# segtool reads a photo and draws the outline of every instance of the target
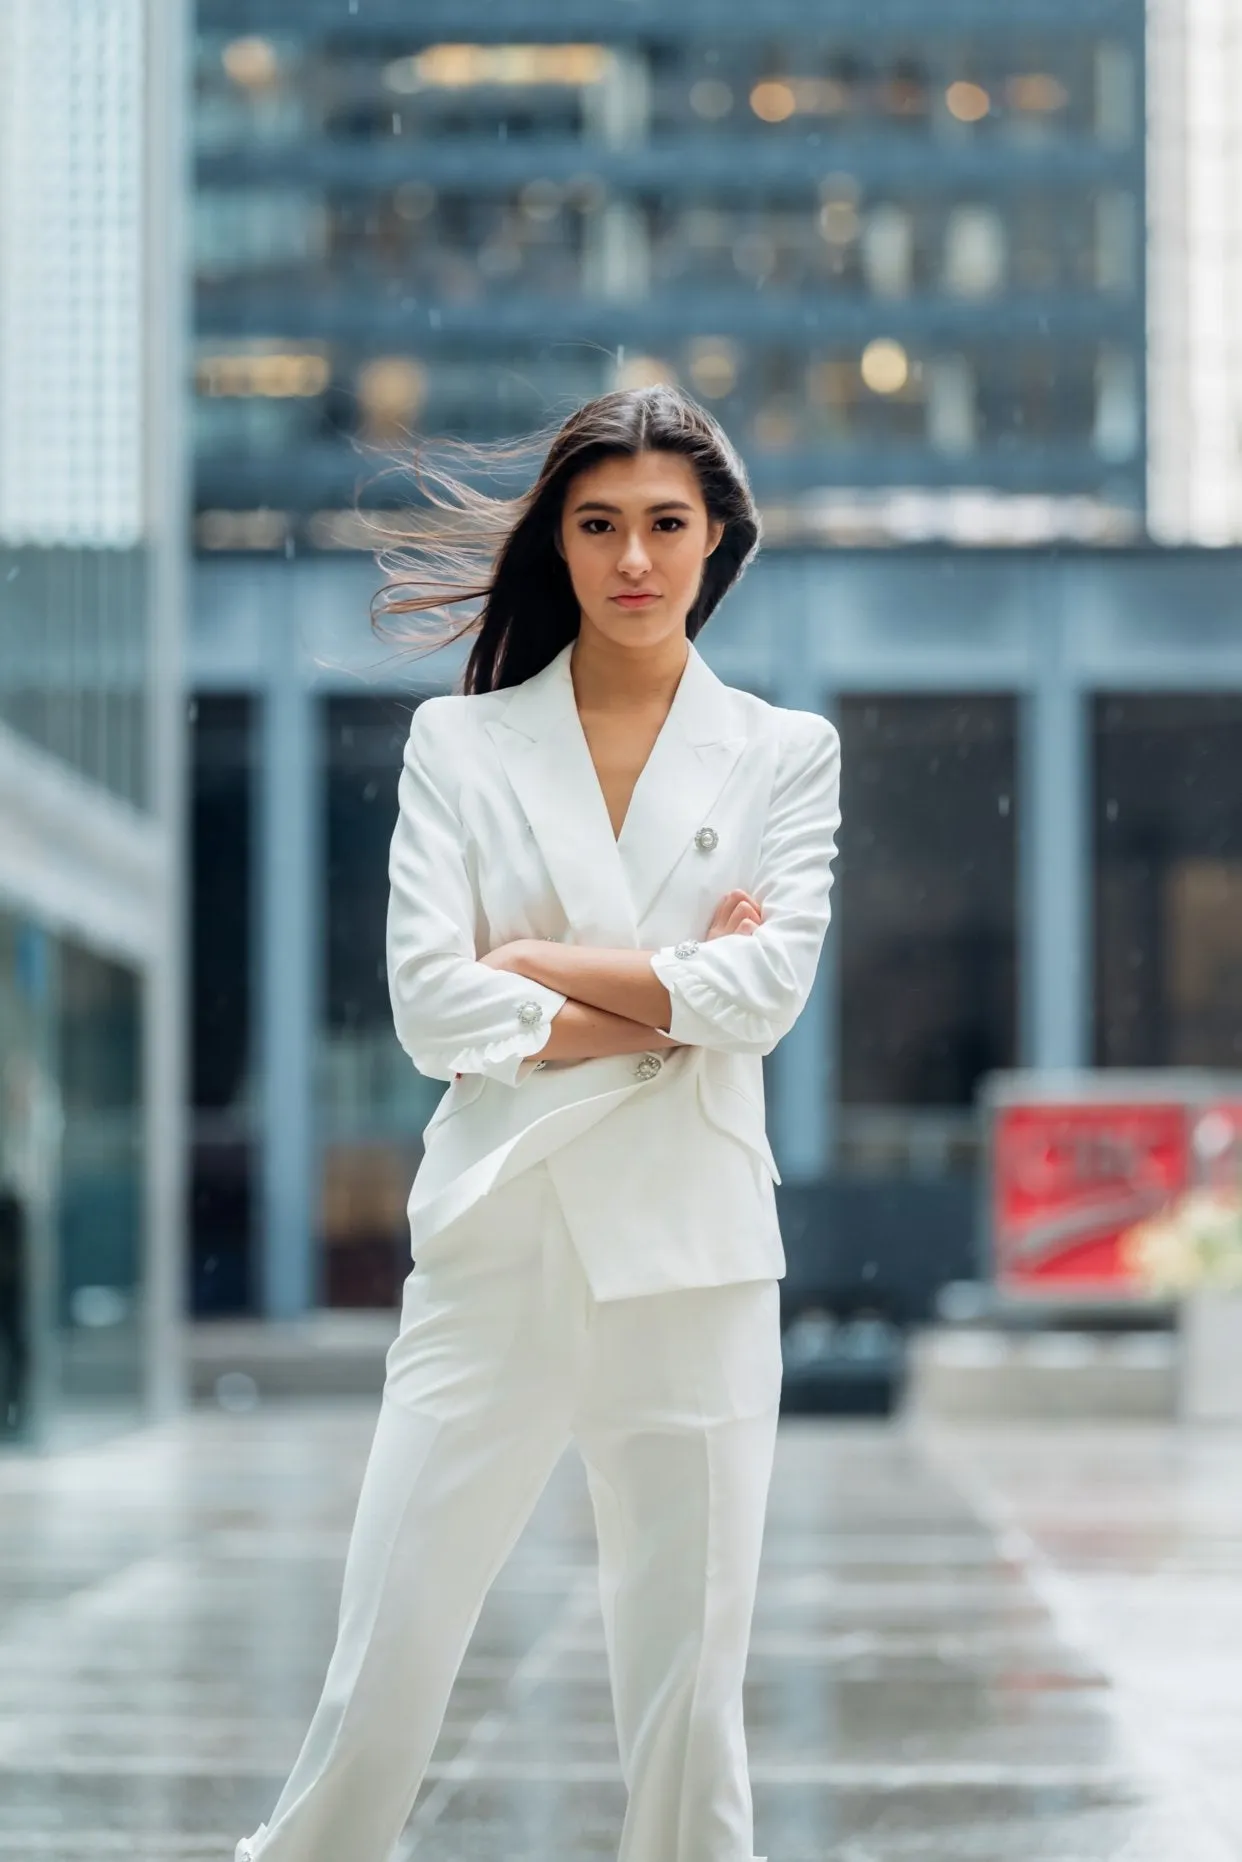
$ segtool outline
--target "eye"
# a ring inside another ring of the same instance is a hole
[[[678,517],[669,515],[656,519],[656,527],[671,526],[673,530],[680,530],[685,528],[685,522]]]
[[[601,517],[591,517],[581,522],[580,529],[585,533],[591,535],[602,534],[602,530],[593,527],[600,526],[604,529],[611,528],[608,519]]]

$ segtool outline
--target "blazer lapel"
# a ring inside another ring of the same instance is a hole
[[[620,855],[577,712],[569,666],[571,641],[539,672],[515,687],[502,715],[487,722],[506,775],[524,811],[568,920],[579,941],[615,948],[638,947],[637,927]]]
[[[571,641],[537,674],[515,687],[502,715],[486,723],[507,776],[523,808],[577,940],[617,948],[640,947],[639,925],[675,864],[693,842],[747,741],[727,686],[714,675],[693,643],[668,715],[634,789],[619,839],[615,837],[577,710],[569,664]]]
[[[696,860],[710,860],[710,852],[701,852],[694,843],[697,830],[710,824],[710,813],[747,741],[739,710],[728,687],[714,674],[693,643],[667,718],[635,786],[618,842],[637,921],[641,924],[678,861],[689,851]]]

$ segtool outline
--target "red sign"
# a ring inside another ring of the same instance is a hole
[[[1125,1231],[1169,1202],[1198,1178],[1190,1129],[1207,1108],[1190,1108],[1183,1102],[1060,1102],[998,1104],[994,1113],[991,1201],[997,1289],[1011,1294],[1125,1297],[1140,1291],[1118,1245]],[[1242,1106],[1231,1109],[1238,1119],[1236,1131],[1242,1137]]]

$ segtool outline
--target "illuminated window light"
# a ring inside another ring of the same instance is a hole
[[[426,369],[414,358],[398,355],[374,357],[362,366],[358,375],[358,395],[366,427],[371,435],[378,438],[399,437],[423,408],[427,390]]]
[[[234,39],[225,46],[221,55],[225,72],[232,81],[245,89],[256,90],[270,87],[279,78],[279,63],[276,49],[270,41],[254,34]]]
[[[750,94],[750,103],[753,113],[764,121],[772,123],[786,120],[795,113],[797,106],[793,88],[789,83],[775,80],[765,80],[755,85]]]
[[[520,86],[545,85],[586,86],[600,82],[606,74],[609,56],[606,47],[586,43],[485,45],[464,43],[433,45],[414,55],[390,62],[384,69],[383,80],[389,89],[408,95],[425,88],[464,89],[485,85]]]
[[[727,396],[736,386],[740,359],[737,345],[725,338],[703,338],[691,344],[689,355],[689,373],[697,391],[709,399]]]
[[[198,514],[195,525],[196,536],[199,546],[205,550],[263,551],[282,549],[291,533],[289,517],[286,512],[262,507],[252,510],[206,509]]]
[[[373,552],[396,540],[407,540],[412,527],[408,512],[363,511],[343,507],[313,512],[305,524],[305,535],[313,548],[325,550],[357,550]]]
[[[945,94],[946,105],[951,115],[957,120],[968,123],[980,121],[990,113],[991,101],[988,91],[980,85],[967,81],[957,81],[949,85]]]
[[[677,373],[670,365],[658,358],[647,355],[637,355],[621,360],[616,369],[615,384],[618,389],[628,389],[664,385],[676,385]]]
[[[908,356],[904,348],[893,339],[879,338],[869,343],[863,353],[860,366],[863,380],[867,387],[877,394],[890,395],[897,393],[906,385],[910,372]]]
[[[1065,108],[1069,101],[1069,94],[1065,86],[1053,75],[1042,73],[1019,74],[1011,78],[1006,85],[1006,99],[1013,109],[1024,112],[1050,114]]]
[[[265,352],[249,354],[223,354],[200,358],[196,370],[196,386],[200,395],[211,397],[246,398],[281,398],[312,397],[322,393],[330,381],[331,369],[326,357],[311,353]]]
[[[858,237],[860,226],[858,209],[851,200],[827,200],[820,210],[818,222],[821,235],[830,245],[848,245]]]
[[[832,79],[812,78],[764,79],[754,86],[750,94],[750,108],[761,120],[774,123],[784,121],[796,114],[823,115],[837,114],[847,108],[849,97],[846,87]]]

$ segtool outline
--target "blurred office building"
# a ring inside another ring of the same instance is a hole
[[[371,514],[413,494],[383,467],[412,433],[485,439],[524,432],[612,385],[675,377],[718,413],[744,453],[765,515],[767,549],[702,637],[703,652],[726,680],[835,718],[844,740],[844,819],[835,920],[813,1002],[768,1063],[769,1108],[791,1264],[790,1290],[904,1318],[926,1313],[937,1286],[976,1269],[977,1084],[993,1068],[1239,1063],[1242,1010],[1233,926],[1242,902],[1242,660],[1234,558],[1191,527],[1154,548],[1148,523],[1149,390],[1145,8],[1141,0],[768,0],[586,6],[575,0],[199,0],[197,55],[194,698],[194,1306],[200,1314],[390,1303],[409,1262],[403,1207],[437,1086],[414,1073],[392,1036],[382,962],[386,851],[410,703],[456,677],[459,654],[412,662],[369,633]]]
[[[10,0],[0,12],[0,1436],[38,1445],[70,1441],[167,1408],[177,1400],[177,1324],[183,1310],[180,927],[176,908],[184,705],[177,643],[184,600],[185,502],[179,492],[182,291],[178,244],[185,38],[173,0]]]

